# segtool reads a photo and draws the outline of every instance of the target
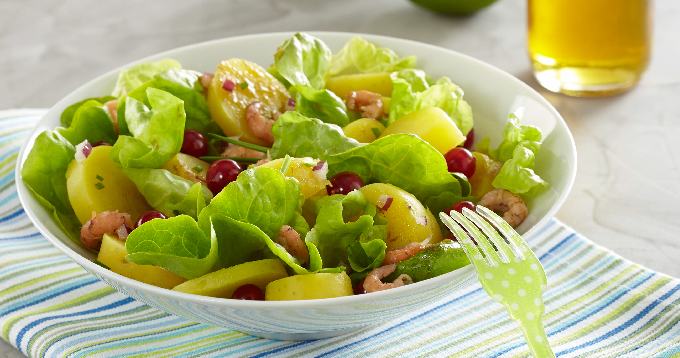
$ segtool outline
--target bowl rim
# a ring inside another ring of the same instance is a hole
[[[32,210],[28,210],[27,197],[32,194],[21,178],[21,171],[29,144],[35,141],[39,125],[47,115],[56,110],[63,101],[73,93],[131,66],[179,51],[187,51],[226,42],[248,39],[285,38],[292,36],[298,31],[283,31],[252,34],[228,37],[200,42],[174,48],[150,55],[110,70],[81,85],[56,102],[43,116],[26,138],[19,152],[15,169],[15,178],[19,199],[26,214],[42,235],[53,245],[86,270],[139,291],[175,300],[215,306],[225,306],[236,309],[255,309],[278,310],[324,308],[368,303],[375,300],[407,295],[422,288],[443,284],[455,276],[463,280],[476,273],[471,264],[457,270],[426,280],[393,289],[371,293],[370,295],[357,295],[323,299],[284,301],[251,301],[203,296],[175,291],[151,285],[123,276],[98,265],[82,256],[63,243],[40,222]],[[527,84],[510,74],[490,64],[465,54],[446,48],[418,41],[389,36],[350,32],[320,31],[304,31],[309,34],[322,39],[332,37],[348,39],[359,36],[373,42],[382,40],[402,42],[409,46],[422,46],[428,49],[446,52],[449,55],[459,57],[485,67],[496,75],[504,77],[536,96],[537,101],[550,111],[557,120],[557,125],[563,126],[566,130],[573,160],[573,167],[565,186],[564,194],[559,196],[555,203],[542,218],[535,223],[522,237],[526,240],[545,228],[565,201],[573,186],[576,174],[577,154],[573,136],[562,116],[543,96]]]

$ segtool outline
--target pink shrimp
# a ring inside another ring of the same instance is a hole
[[[348,110],[361,110],[363,118],[372,118],[377,119],[382,117],[384,112],[382,97],[380,94],[375,93],[364,90],[359,91],[355,91],[348,93],[346,100]]]
[[[363,287],[367,294],[368,293],[380,291],[398,287],[413,283],[413,281],[410,276],[406,274],[402,274],[392,283],[384,283],[380,280],[390,275],[396,268],[396,264],[391,264],[377,268],[370,272],[364,280]]]
[[[202,87],[206,90],[208,89],[213,79],[214,75],[210,73],[206,72],[204,72],[202,76],[199,79],[199,81]]]
[[[283,225],[280,230],[278,235],[274,241],[282,246],[303,265],[307,263],[309,259],[309,253],[305,244],[298,233],[289,225]]]
[[[112,233],[117,231],[122,226],[129,228],[133,226],[129,214],[116,211],[105,211],[99,214],[92,212],[92,219],[85,223],[81,229],[80,238],[82,244],[87,247],[98,251],[101,246],[101,238],[107,233]]]
[[[104,105],[108,110],[114,126],[116,133],[118,133],[117,116],[117,110],[119,102],[118,100],[113,100],[105,103]]]
[[[484,206],[491,210],[503,212],[503,219],[514,228],[520,225],[525,220],[528,215],[528,207],[521,197],[507,190],[501,189],[494,189],[483,196],[481,200],[476,204],[479,205]]]
[[[382,264],[387,265],[399,263],[413,256],[429,246],[431,244],[426,244],[419,242],[412,242],[402,247],[385,252],[385,257]]]
[[[274,111],[272,114],[272,119],[266,119],[262,112],[263,108],[262,102],[254,101],[246,109],[246,117],[248,126],[255,136],[272,145],[275,139],[271,131],[273,125],[280,115],[279,111]]]

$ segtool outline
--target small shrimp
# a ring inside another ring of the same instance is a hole
[[[262,103],[258,101],[253,101],[246,109],[246,117],[248,126],[254,135],[268,143],[273,144],[275,139],[271,131],[273,125],[280,115],[279,111],[274,111],[272,114],[272,119],[266,119],[262,113]]]
[[[380,280],[394,272],[396,268],[396,264],[390,264],[375,269],[369,273],[364,280],[363,287],[367,294],[368,293],[380,291],[398,287],[413,283],[413,281],[409,275],[405,274],[400,275],[393,283],[384,283]]]
[[[282,246],[303,265],[307,263],[309,259],[309,254],[306,246],[300,236],[291,226],[287,225],[283,225],[274,241]]]
[[[387,265],[399,263],[413,256],[429,246],[431,244],[426,244],[419,242],[412,242],[402,247],[385,252],[385,257],[382,264]]]
[[[122,226],[131,227],[133,226],[129,214],[116,211],[105,211],[97,215],[94,211],[91,219],[83,225],[80,235],[80,239],[82,244],[87,247],[98,251],[101,246],[101,238],[107,233],[113,233]]]
[[[261,159],[265,158],[265,153],[264,153],[247,148],[237,145],[233,144],[229,144],[225,149],[221,155],[225,157],[250,158]]]
[[[117,116],[117,110],[119,102],[118,100],[113,100],[106,102],[104,105],[108,110],[114,126],[116,133],[118,133]]]
[[[348,93],[346,100],[348,110],[361,110],[363,118],[372,118],[377,119],[382,117],[384,112],[382,97],[380,94],[375,93],[364,90],[359,91],[355,91]]]
[[[199,82],[204,89],[207,90],[209,87],[213,79],[214,75],[210,73],[206,72],[204,72],[202,76],[199,78]]]
[[[507,190],[501,189],[496,189],[487,193],[477,204],[478,205],[484,206],[491,210],[503,212],[503,219],[514,228],[520,225],[525,220],[528,215],[528,209],[526,204],[521,197]]]

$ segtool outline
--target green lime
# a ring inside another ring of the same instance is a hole
[[[409,0],[414,3],[421,6],[438,13],[442,13],[452,15],[466,15],[477,11],[495,2],[497,0]]]

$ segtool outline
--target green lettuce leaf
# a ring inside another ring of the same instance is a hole
[[[82,104],[74,113],[69,128],[57,128],[56,130],[74,146],[86,140],[91,143],[95,143],[102,140],[110,144],[114,144],[118,138],[112,120],[108,111],[101,103],[94,100],[90,100]]]
[[[119,74],[119,76],[112,94],[113,97],[119,97],[136,89],[137,87],[150,80],[157,74],[173,68],[181,68],[181,64],[175,60],[171,59],[165,59],[160,61],[152,63],[148,62],[142,63],[123,70]]]
[[[195,220],[185,214],[163,220],[150,220],[132,231],[126,241],[127,259],[141,265],[155,265],[188,279],[197,278],[211,271],[218,258],[218,243],[214,228],[210,227],[209,235],[200,230]]]
[[[497,149],[488,148],[488,153],[491,158],[503,163],[512,158],[513,158],[515,149],[522,142],[526,141],[538,143],[539,149],[542,138],[542,132],[538,127],[520,124],[524,112],[524,108],[519,108],[518,110],[510,114],[503,132],[503,140]],[[482,144],[482,149],[486,149],[488,146],[488,140],[484,139],[486,144]]]
[[[123,135],[119,136],[118,140],[110,152],[111,159],[125,168],[156,168],[162,165],[175,156],[181,148],[184,133],[185,115],[183,101],[167,92],[153,88],[146,88],[147,95],[151,108],[149,108],[141,102],[131,97],[127,98],[126,116],[130,132],[134,137]]]
[[[338,194],[321,198],[316,203],[319,209],[315,225],[307,235],[305,241],[313,244],[317,247],[322,258],[324,267],[335,267],[343,262],[348,263],[348,253],[347,249],[354,241],[358,240],[362,233],[373,226],[374,223],[372,215],[361,215],[357,220],[346,223],[343,214],[343,201],[359,203],[364,206],[373,205],[370,201],[366,200],[361,191],[355,190],[346,195]]]
[[[345,136],[341,128],[336,125],[325,123],[320,120],[313,118],[308,118],[296,112],[288,111],[281,115],[272,128],[272,132],[275,138],[275,141],[270,152],[272,158],[281,158],[288,154],[292,157],[309,157],[323,159],[328,155],[337,154],[362,145],[355,140]]]
[[[426,142],[416,136],[405,134],[394,134],[379,139],[367,145],[355,148],[339,154],[330,155],[325,158],[329,166],[329,177],[344,171],[350,171],[359,175],[367,184],[376,182],[392,184],[414,195],[421,203],[425,203],[427,199],[445,192],[450,192],[457,196],[461,196],[461,188],[458,180],[449,173],[445,159],[439,152]]]
[[[346,107],[345,102],[332,92],[324,89],[318,90],[306,85],[296,85],[293,87],[297,90],[295,110],[306,117],[321,119],[322,122],[334,124],[342,127],[349,124],[349,120]]]
[[[131,133],[128,127],[126,113],[127,102],[129,98],[133,98],[147,106],[151,106],[147,94],[147,88],[153,88],[167,92],[183,101],[186,115],[186,120],[185,129],[191,129],[206,133],[211,122],[211,118],[203,88],[199,79],[201,74],[195,71],[179,69],[170,69],[156,75],[150,80],[144,83],[129,93],[120,100],[118,108],[118,120],[119,134],[128,135]]]
[[[323,89],[325,86],[325,80],[331,61],[331,50],[319,39],[304,33],[297,33],[280,45],[274,57],[275,59],[274,67],[277,73],[291,85],[306,85],[316,89]]]
[[[71,124],[73,117],[78,109],[84,104],[90,101],[95,101],[103,104],[109,101],[117,99],[112,96],[104,96],[102,97],[98,97],[88,98],[73,104],[66,108],[62,113],[60,119],[61,125],[67,129]]]
[[[364,73],[385,72],[391,72],[409,68],[414,68],[416,65],[416,57],[412,56],[401,58],[390,49],[380,47],[359,37],[355,37],[348,41],[341,50],[332,57],[332,61],[329,72],[331,76],[342,74]]]
[[[41,133],[36,139],[23,165],[21,172],[22,179],[26,185],[34,194],[40,203],[50,212],[57,223],[75,243],[80,243],[79,235],[81,225],[75,214],[68,197],[66,174],[68,166],[74,158],[75,152],[74,146],[59,133],[47,130]]]
[[[355,241],[347,247],[348,256],[348,260],[351,267],[355,272],[363,272],[367,274],[374,269],[381,266],[385,256],[387,232],[388,228],[387,225],[375,225],[365,230],[360,236],[359,239]]]
[[[441,78],[431,85],[424,72],[417,70],[405,70],[398,72],[392,73],[393,87],[388,124],[407,114],[424,108],[437,107],[445,111],[464,135],[472,129],[473,123],[472,111],[468,103],[463,100],[463,92],[461,88],[454,84],[446,77]]]
[[[148,203],[155,209],[162,212],[168,216],[172,216],[176,215],[175,211],[197,218],[197,209],[201,202],[203,206],[212,199],[212,193],[206,188],[198,183],[194,183],[171,173],[164,169],[136,168],[122,168],[123,172],[128,178],[134,182],[136,187],[145,198]]]

